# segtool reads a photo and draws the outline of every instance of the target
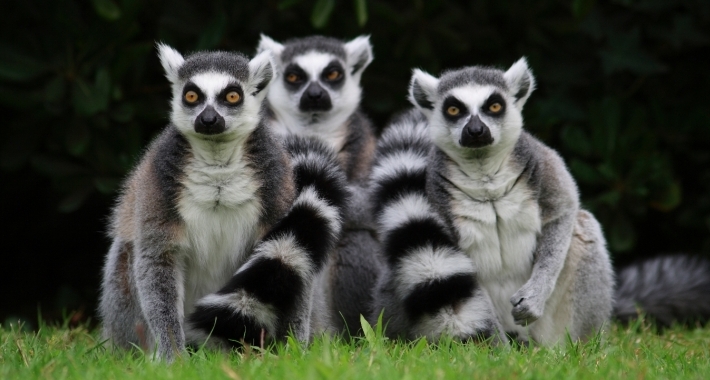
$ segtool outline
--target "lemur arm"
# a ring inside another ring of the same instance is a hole
[[[183,318],[183,288],[182,274],[177,264],[175,254],[168,249],[159,237],[143,238],[136,251],[134,271],[140,305],[148,324],[149,331],[156,339],[158,356],[169,361],[185,350],[185,338],[182,324]]]
[[[542,223],[542,227],[533,256],[533,265],[530,279],[511,297],[510,301],[513,305],[512,313],[516,324],[525,325],[533,322],[543,315],[546,302],[554,290],[569,249],[579,207],[578,195],[576,185],[561,159],[554,151],[547,149],[543,154],[544,159],[533,173],[534,179],[539,185],[538,192],[539,196],[538,201]]]

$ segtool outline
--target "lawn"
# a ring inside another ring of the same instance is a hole
[[[491,348],[482,344],[465,344],[445,339],[434,344],[421,340],[414,342],[391,341],[383,338],[380,331],[369,329],[367,337],[350,342],[322,336],[306,347],[290,339],[269,349],[249,348],[242,352],[229,353],[201,350],[170,365],[154,361],[150,356],[139,353],[113,352],[107,350],[96,332],[83,327],[74,328],[43,326],[36,332],[23,332],[13,325],[0,327],[0,379],[137,379],[248,379],[257,378],[280,379],[451,379],[468,378],[543,379],[555,378],[632,379],[679,378],[702,379],[710,377],[710,328],[689,328],[675,327],[657,335],[649,325],[639,322],[629,327],[612,324],[607,331],[584,344],[567,343],[555,348]]]

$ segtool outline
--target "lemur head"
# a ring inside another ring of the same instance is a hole
[[[266,94],[265,89],[269,84],[273,76],[273,66],[269,52],[258,55],[251,60],[240,54],[227,52],[198,52],[190,55],[185,58],[174,49],[164,44],[158,44],[159,56],[167,78],[171,82],[173,95],[172,104],[171,121],[183,134],[193,137],[213,139],[223,136],[248,135],[258,124],[261,105]]]
[[[433,140],[438,146],[448,152],[477,152],[495,151],[499,148],[514,145],[520,134],[523,125],[522,112],[523,106],[535,87],[535,80],[525,58],[521,58],[506,71],[485,67],[476,66],[444,72],[440,78],[436,78],[418,69],[414,70],[409,89],[409,100],[429,118]]]
[[[321,123],[342,122],[353,113],[359,104],[361,95],[360,79],[363,72],[373,59],[372,49],[368,36],[360,36],[346,43],[333,38],[315,36],[291,40],[281,44],[262,34],[257,53],[269,50],[273,53],[277,70],[276,78],[269,91],[268,99],[275,113],[295,117],[300,124],[305,126]]]

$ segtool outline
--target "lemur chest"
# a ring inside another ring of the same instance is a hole
[[[244,262],[258,238],[261,203],[257,193],[260,185],[253,171],[241,157],[236,157],[223,164],[216,165],[195,159],[191,160],[186,167],[182,190],[178,204],[179,212],[185,224],[184,249],[185,301],[186,312],[189,312],[197,299],[220,288]]]
[[[501,281],[508,279],[518,282],[527,279],[531,272],[533,254],[541,227],[540,210],[533,192],[524,181],[518,182],[516,172],[502,172],[496,177],[487,177],[480,181],[475,181],[462,175],[451,177],[452,181],[455,185],[451,194],[452,219],[459,236],[459,246],[474,261],[478,272],[484,282],[488,280]]]

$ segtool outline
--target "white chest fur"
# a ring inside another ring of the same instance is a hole
[[[186,315],[192,310],[195,302],[203,296],[216,291],[226,283],[244,261],[258,234],[258,224],[261,206],[256,194],[260,185],[254,175],[253,170],[246,165],[242,143],[230,146],[210,146],[198,148],[193,147],[193,155],[186,165],[182,191],[178,206],[180,214],[185,222],[184,259],[184,308]]]
[[[459,245],[474,262],[481,283],[489,293],[503,325],[508,329],[512,323],[510,297],[530,278],[532,267],[532,257],[541,228],[540,210],[532,192],[524,181],[517,181],[522,170],[510,164],[506,164],[494,175],[478,175],[471,177],[452,165],[449,169],[449,178],[456,187],[452,190],[452,212],[453,222],[459,233]]]

